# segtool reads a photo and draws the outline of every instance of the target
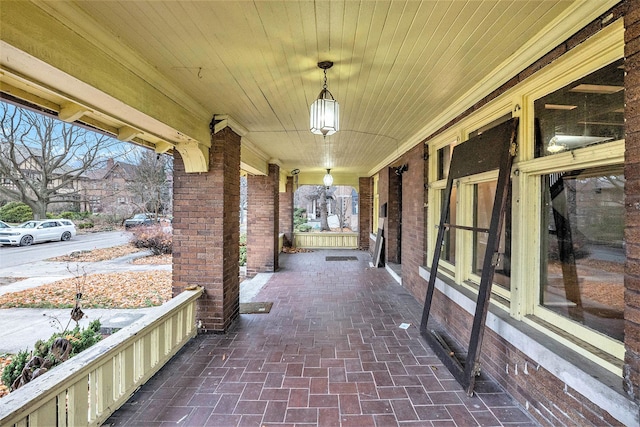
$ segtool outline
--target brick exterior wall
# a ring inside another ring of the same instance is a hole
[[[225,332],[239,315],[239,215],[240,193],[240,137],[228,127],[213,136],[209,156],[209,173],[187,174],[180,153],[175,150],[174,171],[173,268],[173,295],[180,293],[189,285],[203,286],[206,292],[199,301],[196,315],[200,331]]]
[[[640,403],[640,1],[629,2],[629,9],[625,16],[625,122],[625,177],[626,225],[625,236],[627,260],[625,271],[625,344],[626,350],[625,357],[624,380],[625,391],[636,401]]]
[[[401,205],[402,201],[401,196],[402,186],[401,177],[395,174],[395,167],[390,167],[386,169],[388,190],[387,197],[387,218],[385,222],[385,238],[384,242],[385,246],[385,261],[393,263],[401,263],[401,224],[402,220],[401,215]]]
[[[419,144],[401,157],[399,164],[407,165],[407,169],[402,175],[402,213],[401,246],[402,279],[409,291],[418,296],[427,292],[419,276],[419,267],[424,264],[426,246],[424,238],[425,193],[423,184],[424,180],[425,163],[424,156],[425,144]]]
[[[627,210],[625,235],[627,258],[625,273],[625,344],[624,387],[631,400],[640,401],[640,166],[640,32],[640,0],[622,2],[601,16],[612,14],[613,18],[604,23],[599,18],[514,77],[500,88],[489,94],[464,113],[430,136],[424,143],[454,125],[512,87],[546,66],[596,33],[606,25],[624,16],[626,29],[625,38],[626,75],[625,80],[625,112],[626,128],[625,193]],[[542,425],[620,425],[612,416],[533,361],[497,334],[487,329],[484,336],[482,351],[482,371],[495,379],[524,406]],[[402,213],[402,284],[420,301],[424,301],[427,284],[417,273],[418,266],[425,265],[425,251],[429,230],[425,229],[427,190],[423,188],[427,180],[427,162],[423,162],[425,147],[420,143],[389,167],[407,163],[410,168],[403,174]],[[468,343],[473,317],[454,302],[436,290],[434,296],[431,319],[436,321],[465,348]],[[393,201],[392,170],[381,169],[379,183],[380,205]],[[394,231],[393,219],[385,224],[385,237]]]
[[[279,223],[279,165],[269,164],[269,174],[265,176],[249,175],[247,194],[248,203],[247,234],[247,276],[252,277],[261,272],[275,272],[278,268],[278,245]]]
[[[379,203],[381,207],[387,202],[387,215],[384,226],[385,261],[402,264],[402,279],[409,278],[409,289],[413,289],[415,295],[424,294],[423,282],[418,273],[418,267],[423,265],[426,252],[424,227],[425,221],[425,204],[427,193],[424,189],[426,178],[425,144],[419,144],[399,158],[393,165],[380,171],[378,184],[379,198]],[[407,165],[407,170],[400,176],[396,174],[396,168],[401,165]]]
[[[279,193],[279,232],[284,234],[284,246],[291,246],[293,241],[293,229],[294,225],[293,218],[294,198],[293,177],[289,176],[286,181],[285,192],[283,193]]]
[[[372,192],[373,184],[373,178],[361,177],[359,180],[359,211],[358,209],[359,217],[359,250],[370,250],[370,235],[372,224],[372,216],[373,196]]]

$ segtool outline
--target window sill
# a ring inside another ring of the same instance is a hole
[[[491,302],[487,313],[486,326],[500,336],[533,361],[570,387],[575,389],[592,402],[605,410],[624,425],[640,425],[640,409],[637,404],[630,400],[623,391],[621,378],[583,356],[554,340],[550,340],[549,336],[522,322],[512,318],[504,311]],[[475,310],[475,295],[470,291],[446,278],[437,277],[435,285],[436,289],[473,316]],[[419,267],[419,273],[424,280],[429,281],[429,268]]]

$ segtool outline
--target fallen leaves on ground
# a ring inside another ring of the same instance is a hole
[[[163,304],[171,298],[171,272],[155,270],[143,272],[128,272],[88,275],[83,277],[64,279],[45,285],[23,291],[10,293],[0,296],[0,308],[20,307],[25,308],[31,307],[44,308],[68,308],[73,307],[78,287],[82,293],[81,306],[85,308],[135,308],[155,306]]]
[[[65,262],[96,262],[109,260],[142,251],[138,248],[128,244],[126,245],[117,246],[109,248],[79,251],[75,251],[67,255],[57,257],[48,259],[48,261]]]
[[[617,311],[622,314],[624,310],[624,284],[622,278],[624,271],[624,264],[615,262],[592,259],[586,260],[578,260],[576,263],[579,273],[579,290],[581,298],[591,300]],[[562,264],[558,261],[553,261],[548,263],[548,272],[562,279]],[[564,290],[565,284],[563,280],[557,280],[550,285]],[[601,274],[604,272],[609,274]]]
[[[172,263],[172,254],[164,254],[162,255],[148,256],[146,257],[138,258],[132,261],[132,264],[139,265],[168,265]]]
[[[308,253],[315,252],[312,250],[303,248],[289,247],[283,247],[282,250],[283,253],[287,253],[291,254],[296,253]]]

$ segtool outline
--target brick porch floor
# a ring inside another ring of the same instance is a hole
[[[359,251],[317,251],[312,253],[281,255],[279,272],[273,275],[254,300],[274,302],[270,314],[242,315],[230,331],[223,335],[207,334],[196,337],[104,424],[119,426],[358,426],[534,426],[538,424],[493,381],[482,379],[478,382],[476,396],[469,398],[421,338],[418,329],[422,306],[390,277],[386,270],[369,268],[370,254]],[[358,260],[326,261],[328,256],[356,256]],[[412,323],[408,330],[399,328],[400,323]]]

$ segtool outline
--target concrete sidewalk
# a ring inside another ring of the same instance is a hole
[[[75,271],[80,268],[80,275],[84,271],[90,274],[122,272],[132,271],[171,270],[172,265],[135,265],[130,261],[150,254],[146,252],[128,255],[108,261],[76,263],[40,261],[18,267],[0,268],[0,295],[33,288],[59,280],[76,276]],[[16,353],[21,350],[32,349],[37,339],[47,339],[54,333],[63,330],[69,321],[71,309],[9,308],[11,309],[0,309],[0,353]],[[148,307],[136,309],[83,309],[86,315],[79,323],[80,327],[85,327],[94,320],[100,319],[102,328],[111,331],[119,329],[132,323],[158,307]],[[241,283],[240,290],[240,302],[250,302],[272,275],[268,273],[263,273]],[[12,283],[5,284],[7,278],[26,278]],[[71,329],[76,325],[72,320],[69,325]]]

